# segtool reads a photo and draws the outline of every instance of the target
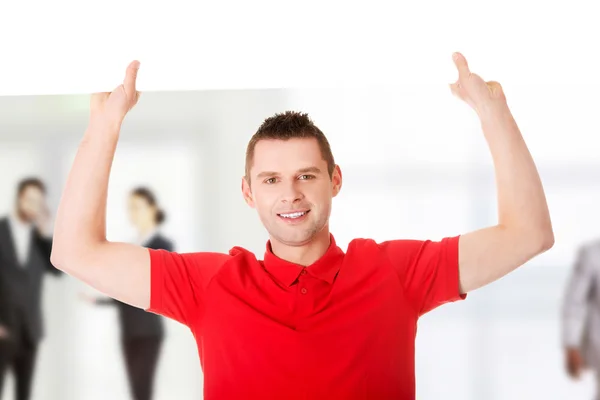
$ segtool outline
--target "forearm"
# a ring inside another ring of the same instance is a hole
[[[78,259],[92,248],[106,242],[106,207],[109,176],[117,144],[119,132],[119,127],[106,125],[99,123],[90,123],[81,142],[66,183],[57,213],[55,225],[55,232],[53,240],[53,258],[64,259],[65,257]]]
[[[545,245],[554,242],[550,216],[541,180],[535,164],[518,127],[508,107],[504,107],[499,110],[492,112],[481,118],[482,128],[492,156],[495,169],[498,201],[498,222],[501,227],[521,233],[529,239],[543,241]]]

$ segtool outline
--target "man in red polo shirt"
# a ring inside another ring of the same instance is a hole
[[[342,174],[333,157],[327,139],[306,115],[290,112],[267,118],[248,144],[242,190],[246,202],[256,210],[270,237],[262,260],[243,248],[235,247],[228,254],[199,253],[182,254],[107,241],[104,228],[108,178],[121,123],[138,98],[135,84],[138,62],[131,63],[123,84],[111,93],[93,95],[91,119],[68,178],[57,216],[52,262],[56,267],[118,300],[176,320],[189,327],[195,337],[204,374],[205,399],[415,399],[414,357],[417,322],[421,315],[445,303],[465,298],[466,293],[500,278],[553,245],[553,232],[543,189],[536,168],[506,102],[501,86],[471,73],[462,54],[453,55],[460,76],[450,89],[476,111],[494,160],[498,192],[498,225],[438,241],[392,240],[378,243],[369,239],[354,239],[345,252],[337,246],[328,224],[332,201],[342,187]]]

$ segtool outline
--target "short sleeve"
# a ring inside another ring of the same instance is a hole
[[[458,246],[460,236],[445,238],[439,241],[401,240],[387,241],[379,244],[380,248],[385,254],[396,270],[399,276],[406,295],[420,316],[446,303],[466,299],[466,294],[460,294]]]
[[[150,306],[147,311],[167,317],[189,326],[201,311],[204,303],[206,290],[212,278],[218,271],[231,257],[227,254],[202,252],[194,253],[177,253],[162,249],[148,249],[151,262],[151,293]]]

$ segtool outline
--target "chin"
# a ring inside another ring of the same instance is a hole
[[[278,239],[278,241],[287,246],[294,247],[301,247],[306,245],[310,243],[313,237],[309,237],[302,240],[295,238],[286,240]]]
[[[277,233],[270,235],[278,241],[283,244],[290,246],[297,247],[306,245],[310,243],[315,237],[317,232],[310,230],[303,229],[297,228],[295,232],[289,232],[291,231]]]

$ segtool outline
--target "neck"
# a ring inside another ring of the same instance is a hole
[[[155,225],[146,225],[148,226],[143,226],[138,229],[138,232],[141,237],[144,237],[151,233],[156,227]]]
[[[308,243],[298,246],[294,246],[283,243],[274,238],[270,239],[271,247],[271,251],[279,258],[289,262],[303,266],[307,266],[311,265],[321,258],[327,251],[331,242],[328,226],[326,226],[311,239]]]

